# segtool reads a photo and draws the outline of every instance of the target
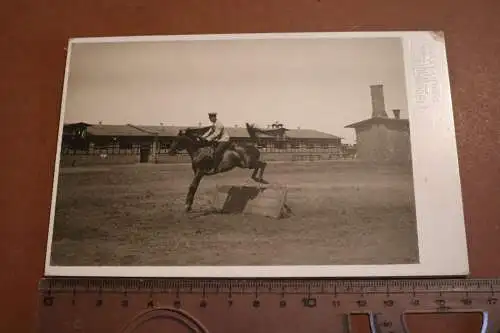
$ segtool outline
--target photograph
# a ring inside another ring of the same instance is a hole
[[[45,270],[46,276],[168,277],[354,277],[468,275],[469,269],[458,159],[445,39],[441,32],[421,31],[357,32],[332,32],[174,35],[73,38],[68,41],[59,120]]]

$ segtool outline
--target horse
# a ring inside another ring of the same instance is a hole
[[[242,144],[231,142],[230,146],[224,151],[219,167],[218,171],[210,171],[213,162],[214,144],[201,138],[202,129],[198,128],[188,128],[184,130],[180,130],[168,150],[168,154],[172,156],[181,151],[186,150],[191,158],[192,169],[194,176],[189,187],[185,202],[185,212],[191,211],[195,194],[203,177],[227,172],[237,167],[240,168],[253,170],[251,177],[254,181],[261,183],[267,183],[263,178],[263,173],[268,164],[260,159],[261,155],[257,147],[251,144]],[[255,138],[252,132],[250,137]]]

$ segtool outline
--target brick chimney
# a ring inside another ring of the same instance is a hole
[[[373,118],[377,117],[388,118],[388,116],[385,110],[385,102],[384,98],[383,85],[379,84],[380,85],[371,85],[370,88],[371,92],[372,108],[372,116]]]
[[[394,114],[394,118],[396,119],[400,119],[400,109],[394,109],[392,110]]]

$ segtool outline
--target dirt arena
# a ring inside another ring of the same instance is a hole
[[[215,184],[241,184],[249,179],[249,170],[235,170],[225,174],[204,178],[197,193],[191,214],[183,212],[184,198],[193,174],[189,165],[148,164],[61,169],[53,239],[52,265],[80,265],[267,265],[290,264],[405,264],[418,262],[418,251],[411,170],[395,167],[376,167],[352,161],[333,161],[329,162],[305,162],[269,163],[264,176],[268,182],[286,185],[288,189],[287,203],[291,210],[291,216],[279,220],[259,216],[241,215],[225,215],[208,213]]]

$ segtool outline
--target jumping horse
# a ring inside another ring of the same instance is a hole
[[[254,181],[261,183],[266,183],[263,179],[263,173],[268,164],[260,159],[261,155],[257,147],[253,144],[246,144],[232,143],[225,151],[219,165],[218,172],[210,171],[213,161],[214,145],[200,137],[207,128],[189,128],[179,131],[168,151],[168,155],[174,155],[178,152],[186,150],[190,157],[194,176],[189,187],[185,202],[185,212],[191,211],[192,206],[195,194],[203,177],[227,172],[237,167],[240,168],[253,170],[251,177]],[[255,140],[258,140],[251,125],[246,124],[250,137]]]

